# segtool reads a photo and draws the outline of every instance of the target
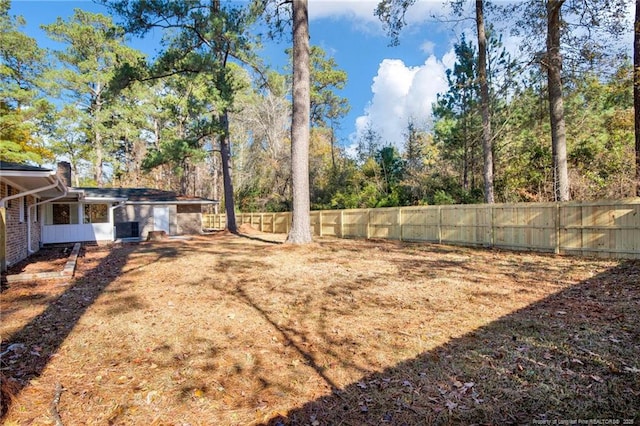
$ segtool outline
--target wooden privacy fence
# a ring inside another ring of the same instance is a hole
[[[618,258],[640,258],[640,198],[591,202],[494,204],[425,206],[390,208],[312,211],[310,216],[313,234],[317,236],[331,236],[343,238],[376,238],[409,241],[480,246],[519,250],[527,250],[576,255]],[[263,232],[274,233],[288,233],[291,222],[291,213],[238,213],[236,217],[238,226],[246,223]],[[226,224],[225,214],[213,215],[203,215],[203,227],[213,229],[223,229]]]

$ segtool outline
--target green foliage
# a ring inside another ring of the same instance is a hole
[[[625,181],[630,181],[634,178],[628,173],[633,167],[633,139],[634,135],[633,116],[633,104],[631,96],[632,77],[631,66],[625,65],[619,69],[609,82],[602,82],[592,75],[588,75],[577,85],[576,90],[566,97],[567,122],[574,125],[568,125],[568,152],[570,166],[575,175],[572,187],[573,195],[577,198],[617,198],[624,197],[629,186]]]
[[[382,189],[388,196],[395,192],[397,198],[396,188],[398,184],[402,179],[405,171],[403,160],[396,148],[391,146],[384,147],[376,153],[375,157],[382,180]]]
[[[405,15],[408,8],[416,2],[416,0],[380,0],[374,12],[382,22],[386,30],[391,38],[390,45],[394,46],[399,44],[399,35],[401,31],[406,24],[405,19]]]
[[[51,151],[67,158],[81,171],[93,164],[92,176],[83,178],[83,184],[103,184],[99,171],[107,162],[115,180],[136,186],[146,178],[175,190],[196,192],[206,185],[215,185],[220,163],[211,153],[219,151],[226,140],[233,141],[234,181],[239,208],[243,211],[281,211],[291,209],[290,79],[264,68],[252,49],[260,42],[251,24],[257,19],[256,1],[246,7],[214,1],[206,5],[190,2],[109,1],[131,32],[143,35],[153,28],[164,30],[163,53],[149,66],[141,54],[125,46],[125,31],[108,17],[82,11],[45,27],[50,36],[65,45],[54,56],[63,66],[51,70],[44,51],[19,30],[25,21],[8,16],[8,0],[0,0],[0,155],[3,160],[41,162],[53,159]],[[311,133],[309,163],[311,200],[313,209],[356,208],[428,204],[476,203],[482,200],[481,130],[475,46],[463,37],[455,46],[456,64],[447,74],[449,89],[437,97],[432,126],[423,126],[431,117],[416,117],[407,123],[402,150],[386,145],[374,128],[367,129],[356,145],[356,158],[349,158],[337,139],[335,130],[350,107],[339,95],[348,75],[319,47],[311,47]],[[576,38],[576,49],[569,49],[564,94],[567,142],[572,198],[585,199],[632,196],[634,164],[632,78],[631,66],[622,60],[599,53],[607,38],[590,45]],[[553,201],[553,174],[545,67],[536,59],[528,69],[520,70],[502,47],[501,36],[489,24],[487,31],[494,156],[496,202]],[[383,0],[376,11],[394,35],[404,25],[403,14],[413,1]],[[528,24],[544,23],[543,7],[528,1],[517,10],[530,12]],[[621,3],[617,0],[600,11],[593,10],[581,17],[607,16],[597,27],[616,21],[612,14]],[[43,98],[47,90],[64,102],[59,111]],[[524,28],[533,47],[539,48],[537,27]],[[582,7],[580,2],[574,2],[565,9]]]
[[[44,99],[40,88],[43,83],[41,77],[47,68],[44,51],[38,47],[36,41],[21,32],[20,27],[26,24],[22,17],[13,18],[9,14],[9,0],[0,0],[0,158],[6,161],[41,163],[45,160],[52,160],[52,153],[43,144],[43,137],[50,126],[52,105]]]
[[[89,149],[74,149],[75,155],[85,157],[76,159],[89,160],[93,166],[93,177],[99,186],[104,184],[103,169],[105,163],[113,162],[118,143],[118,130],[114,128],[114,116],[121,115],[121,105],[136,104],[132,98],[119,105],[118,98],[121,94],[121,87],[113,82],[120,68],[128,64],[138,64],[141,60],[142,54],[124,44],[124,30],[113,23],[110,17],[81,10],[76,8],[73,15],[66,21],[59,17],[53,24],[42,26],[50,38],[64,44],[66,48],[54,52],[61,66],[48,72],[51,83],[49,89],[69,104],[73,104],[77,110],[74,115],[78,125],[69,129],[71,134],[63,135],[65,128],[61,126],[58,136],[66,141],[66,146],[72,140],[89,145]],[[68,110],[61,116],[62,120],[70,114]],[[78,132],[83,133],[81,138],[75,137]]]
[[[320,46],[311,46],[310,52],[311,66],[311,122],[312,126],[327,127],[331,123],[339,120],[349,112],[350,108],[348,100],[337,95],[335,91],[343,89],[347,81],[347,76],[346,72],[337,68],[337,64],[334,58],[327,58],[326,53]]]
[[[311,125],[317,127],[328,127],[348,114],[350,107],[348,99],[339,96],[336,92],[344,88],[347,82],[347,73],[339,68],[334,58],[328,58],[326,51],[319,46],[310,46],[310,58],[311,66],[310,73],[311,83],[310,87],[311,91],[310,96],[310,115]],[[291,63],[293,50],[288,48],[284,51],[289,57]]]
[[[457,60],[452,70],[447,70],[447,78],[449,85],[449,90],[445,94],[439,95],[434,110],[434,116],[436,120],[434,127],[434,139],[436,144],[440,145],[443,159],[450,162],[454,168],[462,171],[459,175],[461,187],[466,191],[475,190],[480,187],[482,182],[481,137],[482,131],[479,110],[479,88],[476,70],[475,49],[463,36],[460,42],[454,45]]]
[[[433,195],[433,204],[436,205],[447,205],[456,204],[456,202],[452,195],[451,195],[442,189],[437,189]]]
[[[432,134],[425,129],[420,128],[414,120],[409,120],[405,134],[405,144],[403,156],[405,171],[404,176],[400,184],[402,198],[400,202],[404,205],[419,205],[427,203],[429,192],[433,190],[428,183],[430,176],[434,173],[440,157],[440,153],[437,147],[434,143]]]

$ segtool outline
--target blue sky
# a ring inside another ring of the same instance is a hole
[[[438,23],[431,17],[435,14],[443,17],[443,1],[429,0],[417,0],[407,14],[407,25],[401,34],[399,47],[388,47],[389,40],[374,12],[378,0],[309,0],[310,28],[311,43],[322,47],[348,75],[348,83],[340,95],[349,99],[352,111],[342,122],[339,138],[343,146],[352,147],[361,132],[370,124],[381,136],[383,141],[402,148],[403,133],[409,119],[429,126],[431,108],[437,94],[447,91],[445,70],[454,65],[453,45],[464,31],[468,40],[475,41],[475,30],[472,19],[456,24]],[[55,21],[57,15],[66,18],[72,14],[74,7],[107,14],[106,9],[87,0],[13,0],[10,13],[23,16],[27,22],[25,32],[38,40],[42,48],[55,46],[39,27]],[[289,46],[286,41],[265,45],[264,54],[266,62],[280,68],[286,60],[283,50]],[[159,48],[157,38],[149,40],[133,40],[130,44],[153,57]],[[505,47],[515,56],[519,54],[518,40],[503,32]],[[632,46],[632,24],[623,44]],[[633,2],[629,1],[628,18],[633,16]],[[502,25],[509,21],[502,19]]]
[[[428,9],[419,4],[411,9],[410,22],[411,26],[402,32],[399,46],[389,48],[389,39],[377,18],[372,14],[377,2],[362,1],[356,2],[311,1],[310,3],[310,23],[311,43],[319,45],[334,57],[338,65],[347,72],[349,80],[343,96],[349,98],[352,109],[342,124],[347,145],[352,144],[357,135],[370,123],[381,135],[384,142],[392,143],[401,147],[402,135],[410,116],[419,121],[428,121],[436,93],[446,91],[445,67],[453,65],[454,57],[451,51],[455,35],[453,31],[433,22],[429,17]],[[438,3],[428,1],[428,6],[437,7]]]
[[[446,91],[445,68],[453,65],[455,58],[452,52],[452,46],[463,29],[437,23],[429,16],[441,9],[441,2],[419,0],[410,10],[407,21],[409,25],[402,33],[399,47],[388,47],[389,40],[373,11],[378,2],[365,0],[309,0],[311,43],[320,46],[330,55],[334,57],[339,67],[347,72],[349,80],[341,95],[349,99],[351,110],[350,114],[343,120],[340,133],[341,144],[347,147],[353,144],[362,130],[370,123],[381,135],[384,141],[401,147],[403,131],[409,118],[427,123],[436,94]],[[24,32],[37,39],[41,47],[55,47],[54,43],[47,38],[39,25],[54,22],[57,16],[66,18],[72,14],[74,8],[80,8],[96,12],[107,13],[106,9],[89,1],[55,1],[13,0],[10,13],[23,16],[27,22]],[[285,41],[265,46],[265,60],[275,66],[281,66],[285,60],[283,51],[289,45]],[[156,40],[135,40],[130,44],[152,57],[159,48]]]

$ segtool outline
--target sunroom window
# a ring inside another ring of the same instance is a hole
[[[79,224],[79,219],[78,204],[47,204],[46,207],[47,211],[45,225],[58,225]]]
[[[93,223],[109,223],[108,210],[108,204],[84,204],[84,224]]]

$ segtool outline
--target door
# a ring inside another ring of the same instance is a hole
[[[169,223],[170,225],[169,216],[169,207],[165,206],[160,207],[153,207],[154,227],[154,231],[164,231],[168,234],[170,234]]]

